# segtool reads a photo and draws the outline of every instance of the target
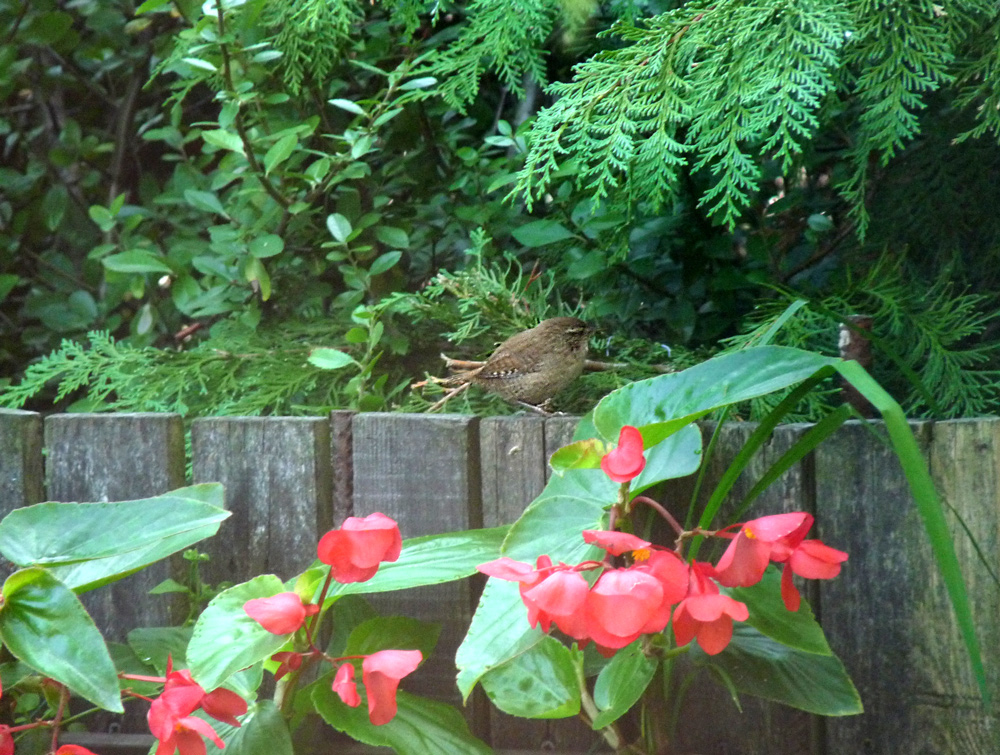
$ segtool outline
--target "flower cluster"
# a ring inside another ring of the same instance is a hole
[[[147,718],[151,733],[158,741],[156,755],[171,755],[177,750],[183,755],[206,755],[206,746],[202,737],[209,738],[219,749],[225,746],[221,739],[208,722],[192,715],[198,709],[215,719],[236,727],[241,726],[236,717],[247,713],[247,702],[241,697],[228,689],[220,688],[208,693],[193,679],[189,670],[172,670],[172,661],[168,660],[167,672],[162,693],[152,702]]]
[[[318,613],[331,580],[341,583],[361,582],[371,579],[376,573],[381,563],[396,561],[401,553],[402,539],[396,522],[379,512],[364,518],[348,517],[340,529],[328,532],[319,541],[317,551],[319,560],[332,568],[317,604],[305,604],[297,593],[287,592],[268,597],[249,600],[244,605],[244,611],[270,633],[292,635],[305,626],[307,618]],[[392,720],[397,712],[396,693],[400,680],[415,670],[423,659],[420,650],[382,650],[369,655],[331,658],[313,644],[312,633],[306,626],[308,649],[300,651],[283,651],[271,656],[279,665],[275,673],[276,680],[299,669],[305,660],[320,658],[337,667],[332,687],[344,703],[352,707],[360,706],[361,698],[357,689],[353,660],[361,660],[363,685],[367,693],[369,717],[373,725],[382,725]]]
[[[530,625],[548,632],[553,625],[583,646],[592,641],[607,657],[644,635],[659,633],[671,624],[678,647],[694,641],[710,656],[722,652],[732,639],[734,621],[745,621],[750,617],[747,605],[723,593],[721,587],[747,587],[760,582],[769,563],[784,564],[781,593],[787,610],[798,611],[801,599],[791,577],[828,579],[836,576],[848,554],[804,537],[813,524],[813,516],[799,512],[759,518],[739,526],[738,533],[685,532],[670,518],[678,533],[677,550],[672,551],[627,533],[612,531],[583,531],[584,540],[607,551],[606,559],[573,565],[553,564],[548,555],[539,556],[534,566],[505,557],[478,566],[480,573],[518,583]],[[601,467],[613,481],[626,484],[644,469],[643,440],[637,428],[624,427],[617,447],[602,458]],[[679,553],[685,539],[693,534],[723,536],[733,540],[717,564],[697,561],[686,562]],[[630,563],[618,567],[611,559],[631,554]],[[600,574],[592,584],[581,573],[600,569]],[[645,500],[669,517],[657,503]]]

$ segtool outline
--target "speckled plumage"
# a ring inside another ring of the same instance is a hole
[[[483,365],[467,376],[471,382],[508,400],[535,405],[542,404],[565,388],[582,373],[588,350],[589,326],[580,319],[571,317],[559,317],[545,320],[535,327],[514,335],[500,345]]]

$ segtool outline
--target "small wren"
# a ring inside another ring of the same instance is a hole
[[[502,343],[482,366],[460,377],[508,400],[536,407],[546,402],[574,381],[583,371],[588,351],[588,340],[592,329],[582,320],[572,317],[558,317],[545,320],[533,328],[516,334]]]

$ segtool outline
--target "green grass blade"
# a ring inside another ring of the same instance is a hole
[[[932,550],[940,570],[985,704],[990,705],[990,698],[982,656],[968,595],[942,504],[916,440],[899,405],[857,362],[845,361],[835,365],[835,369],[881,412],[890,440],[909,483],[914,501],[930,540]]]

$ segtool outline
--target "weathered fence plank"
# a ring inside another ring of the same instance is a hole
[[[734,753],[741,755],[820,755],[815,718],[800,711],[745,695],[741,697],[742,713],[737,709],[728,691],[707,670],[686,669],[699,674],[687,692],[680,714],[675,745],[677,752],[696,752],[711,755]],[[802,425],[787,425],[776,428],[769,441],[758,451],[734,486],[720,511],[719,524],[744,521],[766,515],[802,511],[812,513],[814,504],[812,492],[812,465],[809,457],[800,462],[782,476],[756,500],[751,508],[737,518],[735,508],[766,470],[797,442],[808,428]],[[723,474],[758,426],[751,423],[734,423],[723,426],[713,454],[709,460],[696,511],[700,513]],[[721,542],[714,552],[704,549],[698,558],[715,561],[725,547]],[[702,426],[704,448],[708,447],[714,424]],[[673,512],[683,517],[684,509]]]
[[[332,473],[333,518],[334,526],[338,526],[348,517],[353,515],[353,419],[357,413],[349,410],[335,410],[330,413],[330,466]]]
[[[353,495],[354,515],[362,517],[379,510],[397,521],[404,538],[482,527],[478,418],[455,415],[415,415],[368,413],[355,416],[353,427],[354,490]],[[468,625],[475,601],[470,581],[465,581],[376,596],[371,601],[384,611],[441,623],[442,629],[436,652],[413,676],[409,689],[455,703],[461,703],[455,681],[454,655]]]
[[[16,410],[0,409],[0,519],[15,508],[40,502],[44,499],[44,479],[42,450],[43,426],[41,417],[38,413]]]
[[[220,482],[224,485],[226,506],[234,515],[223,523],[217,537],[198,546],[212,557],[204,572],[209,581],[241,582],[259,574],[273,573],[286,580],[308,567],[316,559],[316,545],[320,536],[333,527],[330,434],[330,423],[324,418],[221,417],[195,420],[191,428],[193,478],[195,482]]]
[[[171,414],[67,414],[49,416],[45,421],[47,499],[57,501],[121,501],[155,496],[184,485],[184,446],[183,429],[180,416]],[[148,591],[170,575],[169,564],[159,563],[114,584],[83,596],[84,603],[107,638],[121,642],[132,628],[143,626],[164,626],[172,623],[169,598],[148,596]]]
[[[482,465],[484,527],[513,523],[543,489],[549,472],[547,461],[552,452],[570,440],[577,418],[526,417],[498,417],[483,419],[480,425],[480,442]],[[601,738],[579,719],[527,720],[505,714],[494,708],[490,712],[490,740],[494,748],[556,753],[587,752]]]
[[[821,583],[822,621],[830,642],[852,676],[865,706],[865,714],[826,721],[828,752],[873,753],[996,753],[996,718],[991,725],[983,715],[967,669],[968,665],[923,527],[899,464],[890,448],[864,426],[850,422],[816,452],[817,508],[819,531],[824,540],[851,554],[839,578]],[[967,455],[941,479],[947,497],[980,532],[996,569],[996,437],[989,438],[993,464],[972,466],[972,456]],[[973,451],[986,439],[962,438],[938,425],[922,423],[914,425],[924,453],[941,457],[934,467],[939,476],[944,459],[961,448]],[[996,586],[982,591],[975,609],[994,646],[986,651],[996,660]],[[962,555],[964,573],[973,590],[987,579],[956,526],[953,530]]]

